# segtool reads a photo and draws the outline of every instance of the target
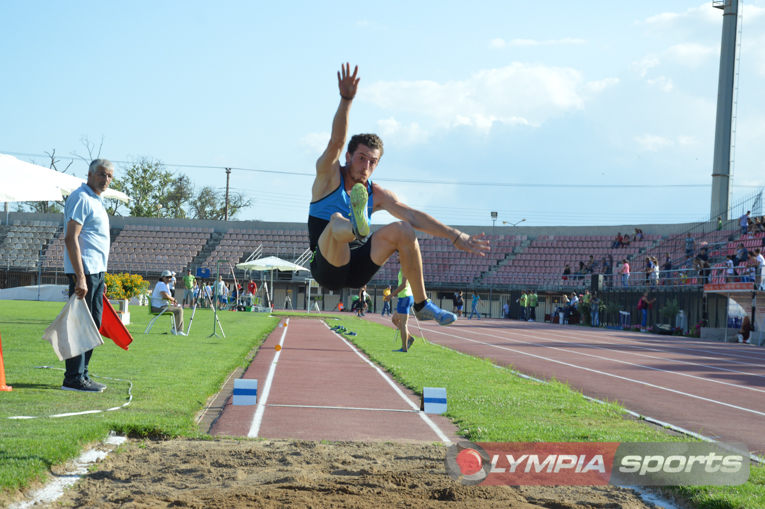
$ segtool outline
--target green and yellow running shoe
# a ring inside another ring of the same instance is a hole
[[[352,188],[350,193],[351,209],[351,220],[353,227],[354,234],[360,239],[366,238],[369,234],[370,230],[366,212],[368,200],[368,194],[365,186],[360,183],[356,183]]]

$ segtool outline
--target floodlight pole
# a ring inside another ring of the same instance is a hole
[[[731,165],[731,144],[732,140],[734,107],[734,98],[736,83],[736,64],[737,26],[739,6],[739,0],[713,1],[713,7],[723,9],[723,25],[721,42],[714,148],[712,175],[712,188],[710,212],[710,221],[714,220],[719,216],[725,220],[729,219],[729,192]]]

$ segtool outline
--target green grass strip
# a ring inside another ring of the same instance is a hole
[[[13,387],[12,392],[0,392],[0,491],[10,492],[29,486],[31,482],[44,479],[52,466],[76,457],[86,444],[103,439],[111,431],[141,437],[199,437],[195,419],[211,395],[216,394],[232,371],[249,363],[248,353],[263,341],[280,319],[264,313],[220,312],[219,315],[226,337],[209,337],[213,331],[213,316],[211,310],[197,309],[189,337],[169,335],[170,317],[160,317],[148,335],[142,334],[150,318],[145,307],[130,306],[132,324],[128,328],[135,339],[126,352],[108,340],[95,350],[90,365],[91,374],[132,380],[133,401],[127,408],[110,412],[54,419],[8,420],[9,415],[39,416],[114,407],[126,403],[129,383],[93,378],[109,386],[103,394],[87,394],[60,390],[64,371],[35,368],[44,365],[60,368],[65,366],[55,356],[49,343],[41,339],[44,330],[63,307],[62,303],[0,301],[0,325],[7,383]],[[185,316],[187,325],[192,312],[187,309]]]
[[[620,405],[613,403],[602,404],[586,399],[582,394],[555,380],[543,383],[519,377],[509,369],[499,368],[489,360],[472,357],[418,338],[409,353],[395,352],[401,346],[392,329],[353,316],[329,323],[343,325],[358,336],[345,336],[373,360],[391,373],[395,379],[418,394],[422,393],[422,387],[446,387],[448,399],[448,416],[456,423],[462,435],[474,442],[584,442],[588,441],[633,442],[690,441],[689,437],[678,437],[629,416]],[[748,509],[765,506],[765,467],[752,465],[750,479],[745,485],[730,487],[694,487],[672,488],[672,494],[681,496],[700,508],[735,508]],[[417,333],[416,328],[410,327],[410,333]]]

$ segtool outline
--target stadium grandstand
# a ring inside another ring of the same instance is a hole
[[[501,317],[503,304],[510,303],[511,316],[519,316],[517,298],[522,290],[535,290],[540,296],[540,315],[552,320],[564,294],[598,291],[614,310],[605,320],[615,322],[617,310],[631,310],[633,317],[638,314],[635,306],[641,293],[647,289],[657,297],[659,306],[670,299],[678,299],[686,314],[684,327],[703,320],[718,323],[725,319],[724,303],[703,297],[703,283],[730,281],[725,260],[743,244],[749,250],[765,247],[765,235],[755,218],[749,231],[743,236],[738,221],[739,210],[753,210],[752,218],[761,216],[759,194],[731,208],[729,220],[679,224],[611,226],[505,227],[491,228],[491,251],[485,258],[455,250],[447,240],[418,233],[426,284],[432,298],[448,308],[454,291],[477,292],[481,295],[481,311],[484,316]],[[210,221],[121,217],[111,218],[112,244],[108,268],[111,273],[136,273],[153,283],[164,269],[183,273],[187,270],[210,269],[211,278],[221,274],[226,279],[268,281],[266,273],[247,274],[235,268],[236,264],[255,257],[274,256],[308,265],[308,238],[305,223],[274,223],[254,221]],[[0,288],[46,284],[66,284],[63,268],[63,216],[15,212],[0,227]],[[305,309],[310,272],[276,273],[274,303],[282,302],[289,289],[296,307]],[[395,285],[400,263],[395,253],[369,284],[374,310],[382,307],[382,290],[388,285]],[[332,310],[354,292],[349,289],[339,294],[317,287],[309,292],[319,309]],[[737,260],[733,280],[744,280],[753,273],[751,260]],[[650,279],[644,261],[653,256],[660,263],[659,281]],[[631,266],[631,276],[625,286],[621,274],[625,258]],[[702,267],[695,263],[697,254],[703,250],[708,256],[708,266]],[[487,229],[479,226],[459,226],[464,231],[477,234]],[[629,244],[614,242],[617,234],[630,234]],[[688,237],[692,238],[692,252],[688,252]],[[571,273],[563,275],[567,265]]]

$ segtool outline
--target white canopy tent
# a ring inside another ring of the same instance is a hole
[[[247,271],[270,271],[271,275],[271,284],[269,290],[269,302],[273,308],[273,270],[290,271],[311,271],[303,266],[282,259],[274,256],[269,256],[263,258],[247,261],[236,265],[237,268]]]
[[[59,201],[81,186],[86,180],[74,176],[28,162],[22,161],[10,155],[0,154],[0,202],[41,201]],[[130,199],[125,193],[112,189],[108,189],[103,193],[102,198],[111,198],[127,203]]]

